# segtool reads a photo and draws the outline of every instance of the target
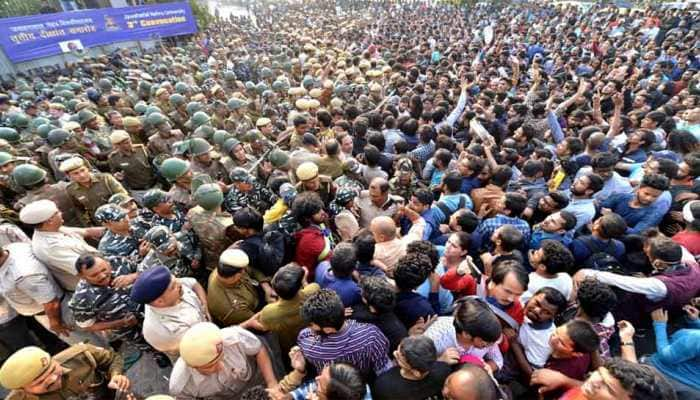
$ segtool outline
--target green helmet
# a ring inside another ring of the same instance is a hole
[[[202,125],[207,124],[209,123],[210,119],[209,115],[202,111],[198,111],[193,114],[191,118],[192,127],[196,129],[197,128]]]
[[[221,147],[228,138],[232,137],[227,131],[223,130],[216,130],[212,136],[212,142],[216,145]]]
[[[181,95],[185,95],[189,91],[189,87],[186,83],[182,82],[177,82],[174,88],[176,93]]]
[[[203,105],[201,103],[194,101],[188,103],[186,107],[186,111],[188,115],[192,116],[197,112],[203,109]]]
[[[272,83],[272,90],[278,92],[282,92],[287,91],[285,82],[280,80],[277,80]]]
[[[247,81],[246,83],[245,81],[245,86],[246,90],[254,90],[256,86],[252,81]]]
[[[184,175],[190,170],[190,166],[189,162],[178,158],[171,158],[164,160],[160,167],[160,172],[163,177],[168,181],[173,182],[180,177]]]
[[[205,184],[208,184],[215,183],[214,179],[208,174],[204,173],[200,173],[193,176],[191,186],[191,193],[194,193],[201,186]]]
[[[197,156],[209,153],[212,149],[211,144],[204,139],[200,137],[195,137],[190,140],[190,151],[193,156]]]
[[[146,122],[150,125],[154,127],[155,127],[166,122],[168,122],[167,121],[166,117],[162,114],[158,112],[154,112],[156,113],[149,114],[146,119]]]
[[[34,100],[35,96],[36,96],[34,92],[29,90],[25,90],[20,93],[20,98],[23,100]]]
[[[206,210],[214,210],[222,204],[224,199],[223,194],[219,185],[214,183],[204,184],[197,188],[194,194],[194,199],[197,204]]]
[[[78,114],[78,119],[80,124],[82,125],[97,117],[93,112],[87,109],[82,109]]]
[[[146,110],[145,115],[147,116],[154,113],[159,113],[163,114],[162,110],[157,106],[153,105],[149,105]]]
[[[227,81],[235,81],[236,79],[236,74],[232,71],[225,71],[223,75],[224,80]]]
[[[73,136],[73,134],[63,129],[57,128],[58,129],[53,129],[49,132],[46,140],[49,145],[53,147],[57,147],[61,146],[70,140]]]
[[[172,154],[175,156],[186,156],[190,150],[190,139],[185,139],[185,140],[174,142],[172,146]]]
[[[15,167],[11,174],[11,178],[14,182],[20,186],[25,187],[30,187],[42,182],[44,182],[47,172],[43,169],[35,165],[31,164],[22,164]]]
[[[64,90],[60,92],[59,91],[58,95],[68,100],[75,98],[75,95],[73,91],[68,90]]]
[[[272,77],[273,73],[271,69],[267,67],[263,67],[260,74],[262,78],[266,79]]]
[[[169,96],[169,103],[174,107],[178,107],[185,103],[186,102],[186,98],[182,95],[177,93],[175,93]]]
[[[12,162],[16,161],[15,157],[11,154],[6,152],[0,152],[0,167],[1,167],[11,162]]]
[[[49,124],[52,122],[48,119],[43,117],[36,117],[31,121],[30,126],[33,131],[36,131],[38,127],[44,124]]]
[[[203,79],[206,80],[211,78],[213,74],[213,72],[209,70],[202,72]]]
[[[241,144],[239,140],[235,138],[228,138],[223,144],[223,149],[225,154],[230,154],[233,149],[238,145]]]
[[[240,99],[236,98],[232,98],[228,100],[227,105],[229,109],[233,111],[241,108],[247,106],[246,102]]]
[[[215,128],[210,125],[201,125],[197,128],[195,130],[193,134],[193,137],[198,138],[203,138],[208,140],[212,137],[215,132]]]
[[[73,92],[74,91],[79,91],[82,87],[82,85],[78,82],[76,82],[72,81],[67,84]]]
[[[20,136],[18,132],[14,128],[4,127],[0,127],[0,139],[4,139],[5,140],[11,144],[15,144],[19,142],[20,140]]]
[[[143,204],[145,208],[151,209],[156,206],[167,201],[168,197],[167,193],[162,190],[158,189],[151,189],[146,192],[143,197]]]
[[[268,159],[272,165],[276,168],[280,168],[288,164],[290,158],[287,153],[279,149],[275,149],[270,152],[268,156]]]
[[[75,98],[70,100],[69,100],[65,103],[66,107],[69,111],[74,112],[74,111],[76,107],[80,102],[80,100]]]
[[[262,82],[261,82],[257,84],[255,90],[260,94],[261,94],[270,88],[268,86],[266,83]]]
[[[43,139],[47,139],[49,132],[54,128],[52,125],[48,124],[44,124],[39,126],[36,130],[37,135]]]
[[[313,77],[307,75],[307,76],[304,77],[302,81],[302,85],[305,89],[309,90],[314,85],[314,81]]]
[[[148,108],[148,106],[145,102],[141,101],[139,102],[137,102],[134,106],[134,110],[137,114],[141,115],[145,114]]]
[[[10,118],[11,124],[14,128],[19,129],[23,129],[28,127],[30,123],[30,117],[23,113],[15,113],[17,114],[13,114]]]

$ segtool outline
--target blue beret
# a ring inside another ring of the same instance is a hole
[[[171,275],[170,270],[166,267],[161,265],[149,269],[139,275],[131,290],[131,298],[134,302],[142,304],[148,304],[155,300],[163,294],[169,285],[171,280]]]

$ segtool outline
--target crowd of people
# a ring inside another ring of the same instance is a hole
[[[168,41],[143,53],[129,50],[3,79],[0,97],[0,379],[9,399],[384,399],[503,400],[507,399],[622,400],[700,399],[700,32],[700,14],[692,10],[593,8],[526,3],[499,8],[484,3],[467,9],[430,2],[309,2],[253,7],[249,16],[218,18],[195,36]],[[148,361],[161,383],[132,371]]]

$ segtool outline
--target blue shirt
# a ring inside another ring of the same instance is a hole
[[[482,187],[481,186],[481,182],[478,178],[474,177],[466,177],[462,179],[462,184],[460,190],[461,193],[469,195],[473,189]]]
[[[551,233],[543,231],[538,225],[537,227],[533,229],[529,245],[529,248],[535,250],[540,249],[542,240],[554,240],[559,242],[566,246],[570,245],[572,238],[569,232],[563,234],[555,233]]]
[[[579,264],[584,262],[592,255],[592,251],[584,242],[577,238],[572,240],[569,246],[576,263]],[[615,239],[611,239],[613,244],[612,256],[621,261],[625,251],[625,245],[620,241]],[[599,249],[603,250],[608,248],[610,241],[601,240],[593,236],[588,235]]]
[[[421,317],[425,318],[439,313],[439,297],[438,293],[430,293],[428,300],[419,294],[414,292],[400,291],[396,297],[396,305],[394,311],[396,315],[407,328],[407,329],[414,325],[417,320]]]
[[[383,132],[385,139],[385,145],[384,152],[394,154],[394,147],[395,143],[403,138],[400,130],[396,129],[384,129]]]
[[[599,202],[614,194],[621,193],[631,193],[633,189],[628,180],[620,175],[616,172],[613,172],[610,178],[606,180],[602,189],[593,195],[594,199]],[[592,167],[583,167],[576,173],[576,178],[593,172]]]
[[[357,266],[357,270],[361,277],[371,276],[386,277],[385,273],[379,268],[370,264],[371,263],[366,263],[358,262]]]
[[[438,216],[432,208],[429,208],[420,215],[425,221],[426,224],[423,233],[422,240],[431,240],[441,234],[439,230],[440,220]],[[407,218],[403,217],[400,222],[401,228],[401,234],[406,235],[410,229],[412,225],[411,221]]]
[[[627,231],[628,234],[638,234],[649,228],[656,227],[670,208],[670,204],[656,201],[651,205],[638,208],[631,207],[629,203],[634,199],[636,193],[620,194],[613,195],[601,202],[601,207],[608,208],[622,217],[626,222],[628,226]]]
[[[651,364],[658,369],[661,373],[695,389],[700,391],[700,320],[690,321],[688,329],[682,329],[676,332],[672,336],[669,344],[667,333],[667,327],[665,322],[655,321],[653,325],[656,337],[656,345],[657,351],[650,359]]]
[[[591,222],[595,215],[596,211],[595,205],[593,199],[572,199],[567,207],[565,207],[562,211],[570,212],[576,216],[577,222],[574,231],[578,231],[582,226],[586,225]]]
[[[444,194],[440,197],[439,202],[443,202],[452,213],[456,212],[459,209],[460,199],[463,198],[464,204],[464,208],[473,209],[473,203],[471,199],[468,195],[461,193],[456,193],[447,195]],[[438,224],[447,222],[448,218],[438,206],[434,204],[431,208],[433,210],[436,221],[438,221]]]
[[[360,302],[361,302],[361,289],[351,277],[345,278],[336,278],[330,268],[330,262],[324,261],[317,266],[315,273],[316,281],[320,286],[322,288],[332,290],[337,293],[343,302],[344,307],[350,307]]]
[[[440,314],[443,315],[449,314],[452,306],[453,300],[453,296],[451,292],[440,286],[438,291],[438,295],[440,307]],[[415,291],[425,298],[429,299],[431,285],[429,279],[426,279]],[[443,264],[439,263],[436,268],[435,272],[441,277],[445,274],[446,270]]]
[[[495,216],[495,217],[483,220],[478,226],[472,236],[475,242],[475,248],[481,248],[484,243],[489,243],[491,239],[491,236],[495,230],[504,225],[512,225],[523,234],[523,248],[526,247],[530,240],[531,231],[528,223],[520,218],[514,218],[499,214]]]

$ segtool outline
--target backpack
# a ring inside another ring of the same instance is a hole
[[[621,274],[625,274],[624,266],[612,255],[615,249],[615,244],[613,240],[609,241],[606,247],[602,248],[600,246],[590,235],[577,238],[591,251],[591,255],[584,261],[582,268],[592,269],[600,271],[611,272]]]
[[[466,205],[466,200],[464,195],[460,195],[459,199],[459,203],[456,209],[454,210],[450,210],[449,206],[443,201],[437,201],[436,205],[441,211],[445,216],[445,221],[449,221],[449,219],[453,213],[460,209],[464,208]]]
[[[275,229],[266,232],[263,236],[263,241],[264,245],[263,249],[266,259],[266,263],[270,265],[270,269],[276,272],[281,267],[292,261],[294,257],[296,246],[296,242],[293,236],[282,229]]]

